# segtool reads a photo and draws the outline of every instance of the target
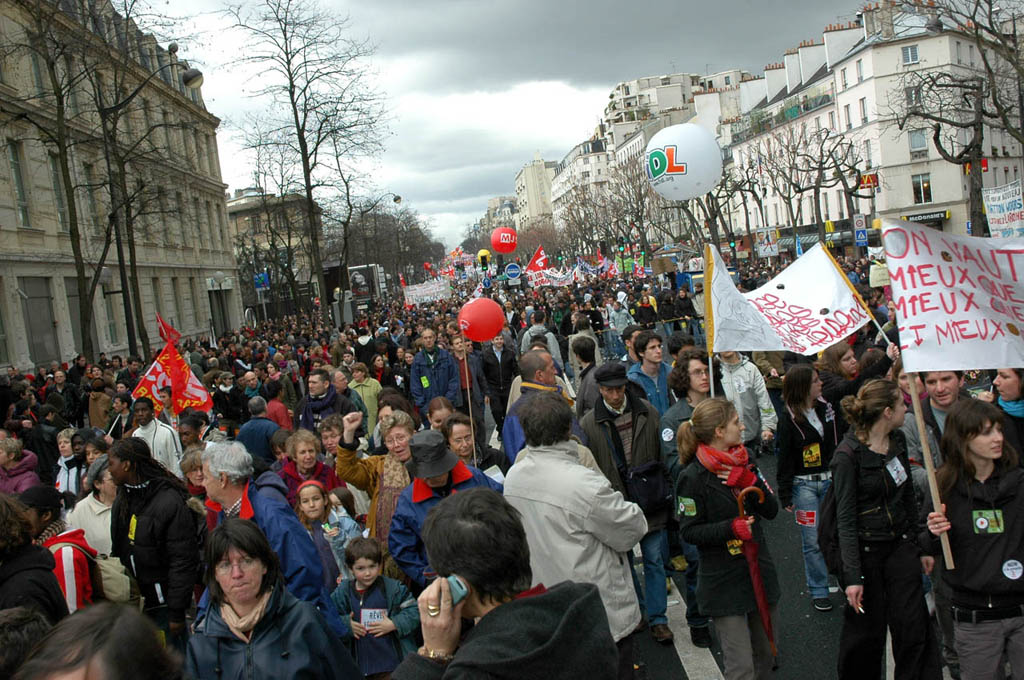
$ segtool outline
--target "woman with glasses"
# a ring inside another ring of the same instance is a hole
[[[210,595],[210,606],[196,624],[186,655],[186,675],[199,680],[229,678],[286,678],[335,679],[362,677],[352,658],[314,605],[297,599],[285,587],[278,559],[260,528],[249,520],[233,518],[226,520],[211,533],[206,548],[206,582]]]
[[[804,565],[808,592],[817,611],[826,612],[834,609],[829,597],[827,566],[818,545],[817,526],[820,505],[831,484],[830,461],[846,427],[833,404],[822,397],[822,382],[816,369],[808,364],[796,364],[785,373],[782,391],[784,408],[779,417],[777,476],[780,504],[794,515],[801,532]]]
[[[370,536],[376,538],[382,546],[386,546],[390,527],[400,494],[412,481],[405,464],[411,459],[410,441],[415,431],[415,426],[412,417],[403,411],[396,410],[380,421],[380,435],[387,450],[386,454],[359,458],[357,450],[359,441],[356,433],[362,421],[362,413],[356,412],[345,414],[343,421],[343,431],[336,460],[336,471],[339,478],[370,495],[370,504],[366,524]],[[385,556],[384,574],[392,578],[407,579],[394,563],[389,554]]]

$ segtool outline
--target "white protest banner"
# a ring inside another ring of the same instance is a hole
[[[1020,179],[1005,185],[983,190],[983,195],[990,232],[993,237],[1005,238],[1024,237],[1024,201],[1022,201],[1022,185]]]
[[[422,284],[406,286],[403,290],[405,295],[405,301],[406,305],[415,305],[422,304],[444,299],[451,296],[451,287],[450,282],[446,279],[436,279]]]
[[[1024,238],[1006,239],[951,235],[907,221],[884,221],[882,231],[893,296],[899,321],[899,336],[906,371],[992,369],[1024,365],[1024,343],[1020,337],[1024,325]]]
[[[779,247],[777,237],[778,232],[774,229],[759,229],[756,233],[756,242],[757,252],[759,257],[775,257],[779,256]]]
[[[709,333],[709,346],[716,352],[725,351],[786,350],[805,355],[813,354],[844,339],[871,320],[846,277],[841,274],[828,253],[818,244],[763,286],[749,293],[741,293],[736,289],[716,249],[710,249],[714,260],[711,273],[712,310],[714,325],[713,344]]]

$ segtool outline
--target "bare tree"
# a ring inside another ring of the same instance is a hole
[[[263,0],[255,6],[243,5],[232,7],[227,13],[248,38],[246,54],[240,62],[257,66],[261,70],[256,94],[266,96],[281,109],[277,127],[292,150],[301,168],[302,187],[305,195],[311,266],[321,295],[327,295],[320,241],[321,231],[314,194],[325,184],[346,193],[347,179],[333,175],[336,168],[329,156],[350,158],[376,149],[382,116],[381,99],[369,84],[365,61],[373,52],[368,42],[352,39],[348,33],[348,21],[331,13],[316,0]]]

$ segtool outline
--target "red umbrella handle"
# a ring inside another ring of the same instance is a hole
[[[745,496],[749,494],[754,494],[757,498],[759,504],[764,502],[765,498],[764,492],[758,487],[754,486],[750,486],[742,490],[737,496],[738,514],[740,518],[746,517],[744,501]]]

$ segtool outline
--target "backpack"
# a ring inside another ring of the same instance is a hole
[[[114,558],[102,556],[94,557],[77,544],[69,542],[60,542],[49,546],[49,550],[55,554],[61,547],[71,547],[86,556],[88,563],[93,602],[105,600],[118,603],[139,602],[140,594],[137,584],[126,571],[120,561]]]
[[[819,507],[817,530],[818,546],[824,559],[828,572],[841,580],[844,566],[839,541],[837,514],[834,478],[833,483],[829,487]],[[855,463],[855,468],[859,473],[859,465],[858,458],[855,452],[851,452],[847,446],[841,444],[836,449],[834,455],[842,453],[851,457]]]

